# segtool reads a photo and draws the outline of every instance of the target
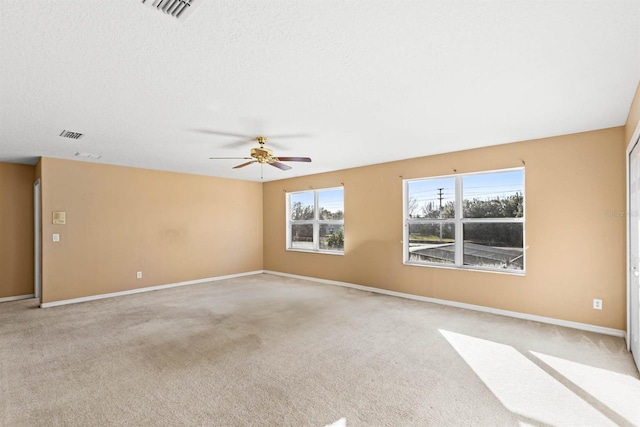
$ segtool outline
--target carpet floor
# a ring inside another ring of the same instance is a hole
[[[0,304],[0,426],[323,426],[343,420],[347,426],[415,426],[640,425],[640,380],[634,364],[621,338],[271,275],[263,274],[39,310],[35,299]]]

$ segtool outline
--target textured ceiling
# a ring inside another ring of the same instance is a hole
[[[213,130],[254,135],[305,134],[296,138],[273,140],[276,156],[312,156],[313,163],[292,163],[290,172],[265,166],[264,181],[439,153],[624,125],[640,74],[640,0],[474,1],[323,1],[204,0],[183,23],[134,0],[104,1],[70,0],[0,0],[0,161],[34,163],[38,156],[73,158],[76,151],[103,155],[96,162],[260,181],[260,166],[230,169],[243,161],[207,159],[211,156],[247,156],[254,143],[195,131]],[[85,133],[80,141],[59,137],[62,129]]]

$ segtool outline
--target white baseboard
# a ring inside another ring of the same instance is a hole
[[[310,281],[326,284],[339,286],[404,298],[443,305],[472,310],[538,322],[609,335],[624,338],[626,337],[626,331],[582,323],[535,315],[464,303],[415,295],[343,282],[298,275],[267,270],[264,270],[264,273]]]
[[[245,276],[259,274],[264,272],[261,270],[256,271],[206,278],[188,281],[174,283],[134,289],[104,294],[95,295],[77,298],[50,302],[40,304],[40,308],[45,308],[96,300],[101,299],[128,295],[165,289],[196,284],[222,280]]]
[[[28,295],[23,295],[7,297],[0,298],[0,303],[4,302],[13,301],[19,300],[26,299],[34,298],[36,296],[33,294],[26,294]]]
[[[265,273],[275,275],[326,284],[344,287],[409,299],[488,313],[565,327],[619,337],[626,338],[626,332],[622,330],[582,323],[535,315],[470,304],[404,293],[350,283],[292,274],[268,270],[257,270],[255,271],[200,279],[169,284],[140,288],[124,291],[95,295],[40,304],[40,308],[46,308],[95,300],[177,287],[222,280]],[[34,298],[34,294],[11,297],[0,298],[0,302],[31,298]]]

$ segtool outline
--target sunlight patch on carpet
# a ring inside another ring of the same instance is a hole
[[[549,425],[615,425],[612,421],[551,376],[511,346],[448,331],[439,330],[451,345],[506,408],[515,414],[525,417],[526,419]]]
[[[544,354],[531,351],[529,352],[569,380],[624,418],[632,425],[640,425],[640,380],[629,376],[590,366]]]
[[[346,427],[346,420],[344,417],[330,424],[325,425],[325,427]]]

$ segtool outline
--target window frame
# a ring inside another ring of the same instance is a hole
[[[403,179],[403,264],[405,265],[488,272],[508,274],[524,276],[526,272],[526,205],[526,180],[525,167],[518,167],[466,173],[461,173],[409,179]],[[497,173],[522,170],[523,217],[487,218],[467,218],[463,217],[464,198],[462,181],[465,176]],[[523,257],[523,270],[488,267],[473,265],[464,265],[464,236],[463,229],[465,224],[480,224],[484,223],[522,223]],[[454,178],[455,188],[455,196],[454,200],[455,214],[454,218],[409,218],[408,206],[409,202],[409,183],[440,178]],[[455,255],[453,264],[440,263],[425,261],[410,261],[409,256],[409,224],[427,224],[429,223],[436,224],[454,224],[454,241]]]
[[[321,225],[340,225],[344,231],[344,220],[345,216],[344,201],[344,186],[338,186],[318,189],[313,189],[289,192],[286,193],[286,251],[317,253],[335,255],[344,255],[345,251],[345,245],[339,250],[320,249],[320,229]],[[340,220],[323,220],[319,218],[319,193],[326,191],[338,190],[342,190],[343,198],[343,218]],[[307,220],[291,220],[291,196],[295,194],[309,193],[313,191],[314,214],[314,218]],[[309,249],[292,247],[292,225],[313,225],[313,248]]]

